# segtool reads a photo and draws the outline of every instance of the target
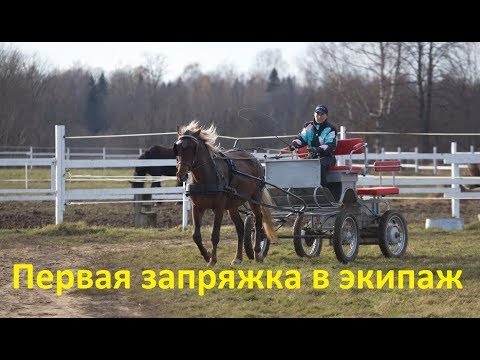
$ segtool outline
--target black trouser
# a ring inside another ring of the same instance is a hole
[[[336,161],[336,158],[331,156],[326,156],[328,157],[323,157],[320,159],[321,167],[321,184],[324,188],[328,184],[327,179],[327,167],[334,165],[335,165]]]

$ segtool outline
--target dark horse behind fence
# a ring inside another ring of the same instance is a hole
[[[164,176],[176,176],[176,166],[148,166],[136,167],[134,171],[135,180],[131,182],[133,188],[144,188],[144,179],[137,179],[137,177],[145,177],[147,174],[153,177]],[[156,145],[151,147],[142,153],[139,159],[175,159],[175,155],[173,152],[172,148],[168,148]],[[152,181],[151,187],[161,187],[161,181]],[[179,184],[177,180],[177,186],[182,186]]]
[[[480,164],[478,163],[468,163],[467,166],[468,172],[470,176],[476,177],[480,177]],[[477,189],[480,185],[480,184],[472,184],[470,185],[465,185],[467,186],[460,185],[462,191],[471,191]]]
[[[245,234],[250,239],[251,233],[247,234],[238,208],[248,202],[254,215],[255,231],[254,253],[250,254],[246,249],[247,255],[259,262],[263,261],[264,254],[260,251],[264,233],[270,242],[277,239],[270,209],[261,204],[272,205],[272,200],[264,184],[265,174],[263,166],[251,153],[240,149],[233,149],[222,152],[215,145],[217,137],[216,128],[212,125],[206,129],[200,127],[197,121],[193,121],[188,125],[184,127],[177,126],[178,139],[173,147],[174,152],[177,157],[177,177],[180,182],[187,181],[188,173],[192,174],[186,189],[192,205],[193,239],[203,257],[211,267],[217,263],[217,248],[220,237],[220,230],[225,210],[228,210],[230,217],[235,225],[237,236],[237,249],[232,264],[240,264],[243,258],[243,245]],[[215,215],[211,237],[212,247],[211,253],[205,248],[202,242],[201,231],[202,217],[207,209],[211,209]]]

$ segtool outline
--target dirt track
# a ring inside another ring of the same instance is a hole
[[[36,228],[55,223],[55,211],[53,202],[0,202],[0,229]],[[75,205],[67,206],[64,216],[64,222],[72,222],[83,221],[90,225],[121,227],[134,227],[133,205],[129,204],[103,204],[99,205]],[[409,224],[425,224],[426,218],[451,218],[451,201],[442,199],[436,200],[413,200],[391,201],[391,206],[403,214]],[[157,213],[157,228],[167,228],[182,225],[182,206],[171,203],[163,203],[151,209]],[[465,223],[477,221],[480,208],[478,200],[461,200],[461,215]],[[207,214],[204,219],[204,225],[211,224],[212,217]],[[224,216],[224,223],[230,223],[228,216]]]
[[[23,285],[18,289],[13,288],[11,269],[13,265],[21,263],[34,264],[35,270],[46,269],[51,271],[82,268],[84,263],[95,263],[95,257],[107,250],[107,245],[94,244],[70,247],[40,246],[26,246],[22,244],[13,248],[1,249],[0,254],[0,288],[1,298],[0,317],[19,318],[74,318],[97,317],[124,317],[126,313],[130,317],[141,317],[141,313],[135,309],[127,306],[120,293],[112,295],[90,296],[91,297],[77,296],[67,289],[60,297],[52,290],[39,289],[36,285],[30,290]],[[115,251],[128,251],[128,246],[117,246]],[[108,251],[112,250],[110,245]]]
[[[151,241],[132,244],[122,244],[114,247],[95,242],[69,246],[41,246],[35,244],[35,239],[23,239],[19,243],[0,248],[0,317],[58,317],[67,318],[90,317],[125,317],[141,317],[145,316],[140,305],[129,304],[119,291],[110,295],[104,293],[87,296],[80,296],[67,290],[63,296],[57,296],[54,290],[48,291],[36,288],[32,289],[22,288],[13,290],[12,275],[13,263],[31,263],[38,269],[60,270],[81,268],[88,264],[93,265],[105,252],[120,251],[129,251],[129,247],[135,246],[135,248],[152,246]],[[0,229],[12,229],[41,227],[56,222],[53,204],[49,202],[30,203],[0,202]],[[70,222],[83,221],[90,225],[100,225],[116,227],[134,227],[133,206],[129,204],[112,205],[68,206],[63,220]],[[411,202],[403,201],[391,205],[403,214],[409,224],[424,224],[427,217],[450,217],[451,211],[450,202],[445,200]],[[158,228],[165,228],[181,225],[181,206],[173,204],[163,204],[154,208],[158,215]],[[478,201],[461,201],[461,213],[465,223],[476,221],[479,210]],[[211,217],[206,215],[204,225],[211,225]],[[224,223],[229,223],[229,218],[225,217]]]

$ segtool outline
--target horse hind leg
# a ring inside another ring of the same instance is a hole
[[[202,241],[201,230],[202,218],[205,210],[200,210],[197,206],[193,205],[192,208],[192,217],[194,230],[192,235],[193,239],[199,250],[201,254],[207,263],[209,263],[211,259],[211,255],[204,246]]]
[[[243,248],[244,228],[244,224],[237,208],[232,208],[228,210],[230,217],[234,224],[236,229],[237,235],[237,250],[234,258],[231,263],[231,265],[236,265],[241,263],[243,259]]]
[[[252,210],[254,214],[255,232],[254,255],[255,261],[258,262],[263,262],[263,256],[261,252],[262,230],[262,216],[261,208],[259,205],[255,204],[250,204]]]

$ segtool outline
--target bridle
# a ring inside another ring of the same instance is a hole
[[[190,164],[182,160],[178,161],[178,165],[183,165],[187,167],[187,172],[190,172],[212,161],[213,160],[210,156],[208,160],[207,160],[200,164],[197,164],[198,139],[192,135],[190,135],[186,134],[179,137],[177,141],[174,145],[173,149],[175,156],[178,156],[177,146],[181,144],[183,149],[186,149],[188,145],[187,143],[182,142],[182,140],[187,139],[191,139],[194,141],[195,145],[193,159],[191,163]]]

